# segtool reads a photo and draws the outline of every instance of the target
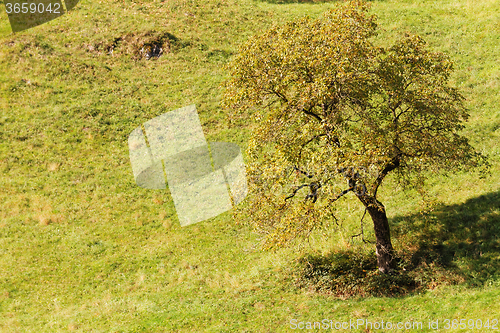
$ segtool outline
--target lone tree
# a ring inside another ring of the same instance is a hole
[[[485,165],[485,157],[477,152],[459,132],[469,116],[463,105],[464,98],[457,89],[448,85],[453,63],[446,55],[428,50],[420,36],[406,35],[387,48],[375,46],[371,40],[376,33],[375,17],[367,14],[367,4],[361,1],[351,1],[314,19],[307,17],[270,28],[267,32],[249,39],[228,65],[231,77],[225,82],[223,105],[234,110],[233,116],[249,117],[256,122],[248,148],[249,161],[250,194],[247,208],[256,229],[266,234],[264,247],[280,246],[299,237],[306,237],[323,222],[335,219],[334,201],[352,192],[364,206],[373,222],[379,271],[386,273],[395,268],[394,253],[385,207],[377,198],[377,191],[386,177],[391,171],[404,186],[414,186],[421,183],[424,170],[454,170]]]

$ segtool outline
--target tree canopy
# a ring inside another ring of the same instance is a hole
[[[307,17],[275,26],[245,42],[228,66],[230,77],[226,82],[223,105],[233,110],[233,115],[249,116],[255,124],[248,150],[251,194],[247,208],[253,224],[266,235],[265,247],[281,246],[298,237],[306,236],[323,222],[335,219],[334,201],[351,192],[361,201],[373,220],[379,269],[385,273],[393,268],[393,252],[385,207],[377,198],[377,192],[388,173],[394,172],[403,184],[412,186],[421,181],[425,170],[453,171],[462,168],[472,168],[484,164],[485,160],[460,133],[469,115],[464,106],[464,96],[449,83],[454,64],[446,54],[431,51],[420,36],[406,34],[387,47],[374,46],[373,38],[377,32],[376,17],[368,14],[368,5],[361,1],[351,1],[325,13],[317,19]]]

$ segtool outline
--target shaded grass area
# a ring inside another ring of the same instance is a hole
[[[420,287],[412,277],[406,272],[401,269],[396,270],[390,274],[382,274],[378,271],[375,253],[371,252],[363,253],[351,251],[336,252],[329,255],[308,255],[302,258],[298,262],[299,269],[295,272],[295,283],[298,287],[328,295],[332,295],[344,299],[357,296],[361,297],[378,296],[376,297],[393,296],[400,296],[416,290]]]
[[[409,270],[415,270],[421,267],[429,267],[433,265],[448,269],[456,275],[467,285],[473,287],[483,286],[499,278],[500,270],[500,192],[494,192],[467,200],[463,203],[451,205],[438,205],[432,212],[395,218],[393,222],[395,226],[395,237],[401,238],[403,243],[407,244],[405,256]]]
[[[378,272],[375,253],[363,249],[339,251],[326,255],[306,255],[299,260],[295,273],[295,282],[297,286],[325,294],[331,294],[344,298],[356,296],[400,296],[447,285],[463,284],[469,287],[482,287],[496,283],[500,276],[500,191],[469,199],[464,203],[452,205],[439,205],[429,212],[412,214],[408,216],[399,216],[392,219],[393,231],[392,237],[398,241],[399,248],[396,255],[397,269],[391,274],[384,275]]]

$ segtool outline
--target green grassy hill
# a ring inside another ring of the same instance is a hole
[[[407,31],[422,35],[433,49],[448,53],[456,63],[455,84],[462,88],[472,117],[465,131],[479,150],[490,156],[492,175],[483,180],[473,173],[430,176],[427,200],[436,204],[428,207],[416,191],[402,191],[389,180],[381,194],[389,215],[397,251],[435,250],[422,253],[442,255],[448,262],[429,261],[431,276],[421,275],[430,288],[399,297],[355,297],[345,300],[296,286],[292,275],[298,256],[305,253],[325,254],[343,249],[372,249],[357,239],[349,240],[358,229],[363,210],[350,198],[343,202],[344,229],[333,232],[330,238],[317,237],[298,253],[294,248],[264,253],[257,248],[258,236],[228,213],[181,229],[168,191],[142,189],[135,185],[129,160],[127,138],[131,131],[149,119],[182,106],[196,104],[207,141],[235,142],[245,149],[252,122],[244,119],[230,127],[225,111],[219,107],[221,92],[219,86],[228,74],[222,67],[237,50],[237,45],[268,26],[307,14],[314,17],[337,4],[332,2],[242,0],[82,1],[73,11],[47,24],[0,39],[0,332],[292,332],[290,321],[346,321],[423,322],[423,329],[413,331],[428,331],[428,320],[439,320],[439,329],[445,329],[446,319],[489,320],[490,329],[467,329],[462,331],[493,331],[493,319],[500,320],[500,122],[500,5],[495,0],[395,1],[372,1],[372,10],[379,18],[382,44]],[[158,59],[146,60],[139,50],[159,41],[168,46]],[[352,332],[383,331],[360,326]]]

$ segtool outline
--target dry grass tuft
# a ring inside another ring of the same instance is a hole
[[[56,163],[52,162],[54,163],[50,163],[47,168],[48,170],[53,172],[58,170],[61,164],[60,163]]]
[[[73,331],[78,329],[78,325],[74,323],[72,323],[68,325],[68,330]]]

